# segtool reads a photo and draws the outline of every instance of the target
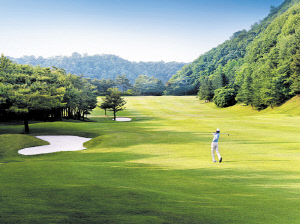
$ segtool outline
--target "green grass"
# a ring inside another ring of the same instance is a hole
[[[132,122],[113,122],[111,112],[105,118],[103,110],[95,109],[90,117],[90,122],[76,122],[68,121],[30,124],[31,135],[20,135],[23,125],[16,123],[4,123],[0,124],[0,169],[0,223],[227,223],[300,223],[299,209],[300,183],[300,137],[298,106],[299,98],[295,98],[280,107],[259,112],[242,105],[221,109],[211,103],[205,104],[192,96],[184,97],[162,96],[164,97],[126,97],[126,110],[118,113],[117,116],[132,117]],[[16,153],[19,148],[46,144],[34,138],[33,135],[66,134],[94,138],[85,144],[88,149],[82,151],[53,153],[34,156],[24,156]],[[212,133],[217,127],[223,132],[228,132],[231,136],[221,135],[219,146],[223,159],[223,163],[212,163],[210,151]]]

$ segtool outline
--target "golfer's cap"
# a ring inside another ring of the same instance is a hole
[[[220,131],[219,127],[216,131],[220,132]]]

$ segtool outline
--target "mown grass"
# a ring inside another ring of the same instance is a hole
[[[74,122],[68,121],[30,124],[31,132],[30,136],[19,135],[22,124],[0,124],[0,139],[1,143],[0,148],[0,189],[0,223],[296,223],[300,223],[299,204],[300,189],[299,142],[300,129],[298,127],[300,120],[295,105],[299,102],[296,98],[276,109],[258,112],[242,105],[224,109],[217,108],[212,104],[205,104],[194,97],[180,97],[165,96],[161,97],[127,97],[126,111],[118,112],[118,116],[133,117],[132,122],[113,122],[110,112],[106,118],[103,111],[95,109],[91,115],[90,122]],[[89,149],[73,152],[63,152],[33,156],[23,156],[16,153],[22,146],[45,144],[32,136],[41,135],[67,134],[94,138],[84,145]],[[221,135],[219,146],[223,159],[223,163],[212,163],[210,151],[211,134],[217,127],[223,132],[228,132],[231,136]]]

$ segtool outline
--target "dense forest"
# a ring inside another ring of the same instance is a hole
[[[54,66],[59,68],[63,68],[66,72],[78,75],[84,75],[85,78],[100,79],[116,79],[117,76],[125,74],[129,80],[132,85],[139,75],[146,75],[150,77],[154,77],[160,80],[165,83],[179,70],[187,63],[171,62],[166,63],[162,61],[158,62],[131,62],[114,55],[96,55],[90,56],[86,54],[82,55],[76,52],[69,56],[58,56],[47,58],[31,56],[24,56],[20,58],[9,58],[12,60],[20,64],[27,64],[35,66],[39,65],[42,67],[49,67]]]
[[[25,133],[29,132],[28,120],[39,120],[43,121],[50,120],[59,120],[63,117],[71,119],[84,119],[84,115],[88,113],[97,106],[97,97],[98,93],[96,87],[92,85],[86,80],[79,76],[69,73],[68,74],[63,70],[53,67],[49,68],[45,67],[26,65],[21,65],[13,62],[2,54],[0,60],[0,121],[6,121],[16,119],[20,119],[24,120],[25,129]]]
[[[186,65],[171,78],[167,84],[167,93],[176,95],[193,94],[198,94],[200,98],[208,101],[213,100],[219,106],[223,107],[232,105],[237,102],[241,102],[259,109],[280,104],[296,94],[300,94],[300,82],[299,78],[300,72],[300,5],[299,0],[286,0],[277,8],[271,6],[271,11],[267,17],[252,26],[250,30],[244,30],[234,33],[232,37],[217,47],[202,55],[190,64]]]

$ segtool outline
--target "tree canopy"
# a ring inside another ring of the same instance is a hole
[[[164,89],[165,91],[165,86],[162,82],[162,81],[156,78],[152,77],[150,78],[146,75],[140,75],[135,81],[135,83],[133,87],[133,93],[136,95],[151,95],[158,96],[163,95]]]
[[[99,80],[106,79],[110,79],[115,80],[119,74],[120,77],[125,73],[132,85],[139,75],[144,74],[151,77],[153,76],[159,79],[165,84],[170,78],[173,75],[187,63],[177,62],[166,62],[162,61],[156,62],[132,62],[119,57],[115,55],[110,55],[106,54],[100,55],[93,55],[91,56],[86,54],[82,55],[78,53],[74,52],[71,56],[58,56],[47,58],[31,56],[24,56],[20,58],[10,58],[14,61],[20,64],[40,65],[44,67],[48,67],[55,66],[60,68],[64,68],[66,72],[78,75],[84,75],[85,78],[97,79]]]
[[[19,119],[23,119],[25,126],[25,133],[29,132],[28,119],[42,120],[46,120],[50,118],[56,119],[60,119],[64,116],[70,118],[84,119],[84,115],[96,107],[97,99],[96,100],[97,93],[96,88],[81,77],[71,74],[67,74],[64,70],[53,67],[51,68],[44,68],[39,66],[23,65],[16,64],[2,54],[0,60],[0,120]]]
[[[117,90],[119,89],[117,88],[111,88],[113,89],[109,89],[110,93],[111,94],[104,96],[106,97],[102,99],[103,101],[101,105],[100,104],[100,108],[105,110],[106,113],[106,109],[113,111],[114,115],[114,119],[116,122],[116,113],[125,109],[124,106],[126,103],[126,101],[121,96],[121,92]]]

